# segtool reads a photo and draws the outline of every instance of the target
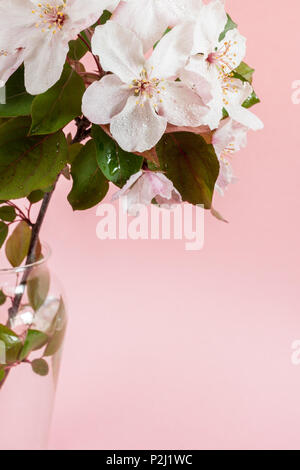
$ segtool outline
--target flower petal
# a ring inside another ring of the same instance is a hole
[[[232,137],[232,125],[233,121],[229,118],[226,118],[221,124],[218,130],[213,134],[212,141],[215,151],[219,159],[220,159],[221,155],[231,141]]]
[[[105,25],[96,28],[92,41],[92,48],[94,53],[100,56],[101,64],[105,71],[109,71],[115,73],[124,83],[129,83],[138,77],[145,63],[143,52],[142,43],[135,34],[117,23],[109,20]]]
[[[168,32],[158,44],[149,60],[147,62],[147,68],[149,72],[153,68],[153,76],[160,78],[169,78],[174,76],[178,76],[180,71],[186,64],[191,51],[193,38],[193,29],[194,27],[192,23],[186,23],[175,27],[171,32]]]
[[[114,13],[112,19],[135,33],[141,40],[143,44],[143,49],[146,54],[154,45],[163,35],[168,26],[168,17],[164,8],[162,10],[156,0],[129,0],[131,1],[122,2]]]
[[[246,53],[246,38],[242,36],[236,28],[229,31],[226,35],[224,40],[220,44],[218,48],[221,51],[229,48],[228,52],[224,58],[224,73],[228,74],[239,66],[245,57]]]
[[[2,1],[0,3],[0,38],[6,29],[10,33],[13,38],[14,28],[17,27],[27,27],[35,24],[35,20],[32,12],[33,4],[32,0],[10,0]],[[10,38],[7,38],[8,43]]]
[[[162,96],[161,114],[167,119],[169,123],[178,126],[190,126],[194,127],[202,125],[208,110],[201,99],[196,93],[181,82],[175,82],[167,81],[165,84],[165,90],[161,96]]]
[[[147,206],[151,203],[155,196],[156,192],[153,188],[150,182],[149,183],[146,175],[148,172],[141,171],[131,177],[128,181],[126,185],[127,189],[126,191],[121,190],[114,195],[114,199],[121,197],[123,197],[123,204],[124,210],[128,212],[129,215],[136,216],[139,214],[141,204],[142,205]]]
[[[182,203],[182,198],[180,194],[176,189],[173,184],[163,173],[158,172],[156,173],[151,173],[155,175],[156,179],[160,181],[161,185],[160,192],[154,197],[159,205],[163,205],[165,208],[173,206],[173,205]]]
[[[203,5],[202,0],[158,0],[159,2],[166,11],[166,15],[168,19],[168,26],[174,26],[184,21],[190,21],[195,20],[199,14],[201,9]]]
[[[227,105],[226,109],[228,113],[231,118],[245,126],[254,131],[260,130],[264,128],[264,125],[262,121],[253,113],[247,109],[241,106]]]
[[[123,188],[115,193],[112,198],[112,201],[114,201],[125,195],[137,181],[141,176],[142,176],[143,172],[141,169],[140,171],[133,175],[131,175],[131,176],[123,187]]]
[[[218,45],[220,35],[224,31],[227,21],[227,15],[222,0],[215,0],[206,5],[204,5],[202,9],[196,24],[194,38],[194,44],[192,54],[202,53],[207,57],[209,53],[213,52]]]
[[[241,80],[237,79],[232,79],[228,82],[224,83],[225,86],[226,84],[226,95],[229,102],[241,106],[250,95],[252,94],[253,90],[252,86],[247,82],[242,82]]]
[[[130,152],[143,152],[150,149],[156,145],[166,130],[167,120],[163,117],[157,115],[151,103],[147,99],[143,106],[137,103],[135,97],[130,97],[127,102],[126,106],[123,111],[112,119],[110,129],[112,134],[115,139],[124,150]]]
[[[232,166],[228,160],[224,159],[223,158],[220,162],[220,171],[216,184],[216,188],[221,195],[224,196],[227,188],[230,184],[234,183],[238,180],[237,179],[234,175],[233,171]]]
[[[120,2],[120,0],[103,0],[103,4],[104,10],[109,10],[107,11],[113,12],[116,8]]]
[[[125,106],[131,92],[121,81],[116,75],[111,74],[104,77],[99,81],[92,84],[86,91],[83,97],[82,112],[92,122],[96,124],[108,124],[114,116],[120,113]]]
[[[72,24],[72,29],[77,31],[78,33],[92,25],[98,20],[109,3],[111,3],[111,0],[87,0],[74,0],[71,2],[67,0],[65,11],[68,17],[68,23]]]
[[[216,132],[213,134],[212,143],[219,159],[226,148],[230,147],[230,152],[234,153],[238,151],[242,148],[246,147],[247,143],[247,136],[248,128],[236,122],[229,118],[223,120]]]
[[[125,209],[132,215],[136,215],[139,211],[139,205],[150,205],[154,198],[158,204],[164,206],[164,208],[170,208],[176,204],[182,203],[182,199],[180,193],[175,189],[173,183],[164,174],[159,172],[143,171],[141,171],[131,176],[124,187],[113,196],[113,201],[121,197],[126,196],[124,203]]]
[[[53,86],[60,78],[69,48],[67,43],[63,43],[59,37],[59,35],[45,35],[38,43],[35,36],[32,39],[32,47],[28,47],[30,52],[25,58],[25,83],[26,89],[30,94],[35,95],[43,93]]]
[[[205,105],[207,105],[209,109],[202,124],[208,125],[212,130],[217,128],[223,115],[223,93],[221,83],[218,77],[218,70],[214,67],[209,67],[206,60],[201,56],[196,56],[191,58],[188,65],[181,72],[180,76],[184,83],[187,83],[189,87],[196,91],[198,95],[202,98]]]
[[[230,117],[234,120],[254,131],[263,129],[264,126],[261,120],[253,113],[247,109],[242,106],[244,102],[251,94],[253,90],[252,86],[247,82],[243,82],[239,80],[235,80],[230,82],[230,86],[228,87],[226,96],[227,102],[224,106]]]
[[[15,53],[14,54],[0,55],[0,87],[1,87],[5,86],[6,82],[10,77],[18,68],[22,63],[24,59],[24,49],[20,49]]]
[[[13,0],[8,1],[0,1],[0,50],[5,50],[13,53],[19,48],[24,47],[27,43],[27,41],[31,34],[36,21],[32,12],[33,5],[30,0]]]
[[[213,97],[212,92],[212,82],[214,82],[216,78],[216,74],[213,74],[208,65],[207,61],[203,59],[203,56],[198,55],[190,58],[189,62],[185,68],[181,70],[180,75],[181,80],[185,83],[191,88],[202,98],[204,103],[208,104],[212,101]]]

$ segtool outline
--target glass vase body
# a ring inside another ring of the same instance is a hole
[[[64,297],[60,283],[49,268],[50,249],[43,245],[43,256],[37,263],[13,269],[0,269],[0,376],[4,377],[0,383],[0,450],[45,450],[47,446],[63,344],[67,323]]]

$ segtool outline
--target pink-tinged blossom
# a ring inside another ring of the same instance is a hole
[[[105,25],[97,27],[92,40],[93,53],[99,55],[103,69],[113,73],[106,76],[101,80],[92,84],[87,90],[83,98],[83,113],[91,122],[101,125],[110,124],[110,131],[113,137],[125,151],[143,152],[150,149],[156,145],[166,130],[168,123],[178,126],[189,126],[196,127],[202,125],[208,109],[204,104],[200,96],[183,83],[176,81],[179,72],[186,63],[191,50],[193,38],[193,26],[189,23],[177,26],[160,41],[149,59],[144,58],[142,43],[135,33],[112,21],[108,21]]]
[[[51,0],[47,1],[31,0],[0,0],[0,50],[5,52],[0,58],[0,79],[3,85],[19,64],[21,57],[25,65],[25,83],[27,91],[34,95],[42,93],[54,85],[60,78],[69,48],[68,42],[75,38],[78,33],[94,24],[106,8],[112,4],[112,0]],[[3,71],[3,60],[8,62],[7,71]],[[22,55],[18,54],[22,49]]]
[[[121,2],[113,16],[113,20],[121,24],[136,33],[143,43],[144,52],[147,52],[162,36],[168,27],[171,27],[185,21],[193,21],[199,13],[202,7],[202,0],[126,0]]]
[[[141,205],[149,206],[154,199],[161,207],[170,208],[181,203],[182,199],[180,193],[175,189],[173,184],[162,172],[141,171],[133,175],[132,175],[124,187],[113,196],[113,201],[124,196],[125,207],[130,215],[135,215],[138,213],[140,204]]]
[[[248,128],[230,119],[226,119],[222,123],[217,131],[213,135],[212,143],[220,163],[220,171],[218,179],[216,183],[216,188],[222,196],[225,192],[225,191],[229,185],[237,180],[233,172],[232,166],[230,161],[233,154],[234,154],[243,148],[247,146],[247,136]]]
[[[233,78],[232,73],[241,63],[246,53],[246,40],[236,28],[227,32],[224,39],[219,41],[220,37],[224,30],[227,22],[227,16],[222,0],[215,0],[202,7],[201,14],[196,22],[193,48],[190,60],[181,74],[182,80],[199,93],[210,110],[207,116],[206,124],[212,129],[217,128],[223,116],[223,109],[225,109],[231,118],[252,130],[258,130],[264,128],[261,120],[250,111],[242,106],[245,101],[253,93],[253,88],[249,83]],[[203,83],[204,79],[211,85],[208,89]]]

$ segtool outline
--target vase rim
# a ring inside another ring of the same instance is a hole
[[[16,267],[0,268],[0,275],[3,274],[18,274],[30,269],[40,266],[46,263],[49,259],[52,253],[52,251],[49,245],[45,242],[41,242],[43,256],[44,257],[39,260],[33,263],[29,264],[24,264],[20,266]]]

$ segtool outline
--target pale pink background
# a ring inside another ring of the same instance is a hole
[[[94,210],[73,214],[65,199],[69,184],[61,184],[53,202],[43,236],[53,247],[52,265],[63,282],[68,294],[70,321],[51,437],[52,449],[300,449],[300,367],[291,366],[291,342],[300,338],[299,261],[299,171],[300,107],[291,103],[291,83],[300,78],[299,61],[299,26],[300,4],[298,0],[282,2],[271,0],[227,0],[228,10],[248,39],[247,61],[256,68],[255,87],[262,100],[255,112],[265,121],[265,131],[250,135],[248,148],[236,157],[235,170],[241,181],[231,188],[225,199],[217,198],[215,204],[231,222],[227,226],[207,215],[205,249],[201,252],[187,253],[180,242],[98,241],[95,234],[97,220]]]

